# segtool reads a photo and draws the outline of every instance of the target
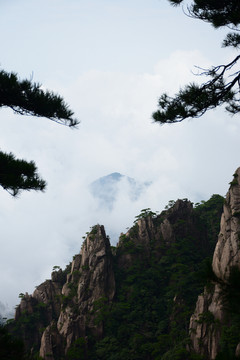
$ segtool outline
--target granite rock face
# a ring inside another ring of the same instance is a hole
[[[102,326],[102,321],[98,319],[98,312],[104,304],[109,304],[112,300],[115,293],[115,280],[113,270],[112,257],[109,240],[106,236],[104,226],[96,225],[88,235],[83,244],[80,254],[76,255],[70,265],[64,273],[62,270],[52,272],[52,279],[45,282],[36,288],[32,295],[26,294],[22,299],[20,304],[16,310],[15,320],[22,323],[23,316],[32,314],[37,318],[30,332],[28,327],[24,326],[24,341],[27,348],[35,350],[40,349],[40,356],[45,359],[59,359],[61,354],[66,354],[71,345],[80,337],[86,337],[87,332],[93,334],[96,338],[101,338],[103,329]],[[38,333],[41,327],[43,330],[42,334]],[[39,321],[36,314],[38,314]]]
[[[204,293],[199,296],[196,305],[195,311],[190,320],[190,335],[194,351],[199,354],[204,356],[204,359],[215,359],[219,350],[219,342],[221,333],[220,324],[224,322],[224,318],[225,314],[222,308],[221,295],[221,288],[218,284],[214,284],[214,288],[209,291],[205,288]]]
[[[39,348],[41,340],[41,331],[45,328],[46,324],[57,318],[59,315],[61,306],[57,299],[61,296],[62,285],[66,279],[66,275],[60,270],[57,272],[52,272],[52,280],[47,280],[36,288],[32,296],[27,293],[23,295],[20,303],[15,312],[15,321],[21,324],[21,335],[25,344],[27,349]]]
[[[165,249],[175,242],[177,237],[180,236],[184,237],[190,234],[195,234],[197,239],[199,237],[195,230],[194,222],[193,207],[191,202],[186,199],[182,200],[177,200],[171,208],[163,212],[159,215],[149,215],[147,214],[136,221],[134,226],[125,234],[121,234],[117,247],[122,249],[126,248],[130,249],[131,245],[136,249],[139,249],[139,253],[135,251],[133,253],[130,251],[122,251],[120,256],[118,258],[118,266],[125,269],[130,267],[137,258],[143,258],[147,261],[153,255],[157,260],[161,257]],[[177,226],[180,220],[182,226]]]
[[[231,268],[237,266],[240,270],[240,253],[239,249],[240,245],[240,168],[238,168],[234,174],[234,178],[232,182],[229,190],[226,196],[226,200],[221,220],[221,228],[213,258],[213,270],[217,277],[223,281],[227,283],[229,277]]]
[[[214,360],[220,350],[220,339],[223,326],[229,326],[231,322],[225,303],[224,293],[227,287],[231,286],[230,281],[231,270],[236,269],[240,270],[240,179],[240,168],[238,168],[235,173],[225,200],[220,226],[220,231],[214,253],[212,264],[213,273],[215,278],[212,282],[210,287],[205,287],[204,292],[198,298],[195,311],[190,320],[190,335],[194,351],[199,354],[204,356],[204,360]],[[236,354],[240,355],[240,343],[236,349]]]
[[[65,354],[75,340],[81,337],[85,337],[88,331],[98,338],[101,338],[103,330],[102,326],[102,322],[96,322],[97,312],[97,305],[104,303],[109,303],[113,298],[115,291],[115,282],[112,264],[112,260],[109,241],[106,236],[103,226],[96,225],[83,244],[81,253],[74,258],[71,267],[71,271],[67,276],[67,280],[62,289],[63,304],[57,322],[55,331],[50,331],[51,325],[43,333],[40,350],[40,354],[44,359],[52,350],[52,355],[54,359],[53,343],[63,343],[63,338],[65,344],[64,348]]]

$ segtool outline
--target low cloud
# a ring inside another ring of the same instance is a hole
[[[1,111],[2,124],[0,137],[1,149],[5,151],[11,151],[19,157],[36,161],[40,173],[49,183],[45,194],[31,192],[22,194],[19,199],[13,199],[4,190],[0,190],[1,207],[0,212],[1,242],[0,271],[5,276],[0,278],[1,301],[12,307],[19,301],[18,294],[27,292],[32,293],[36,285],[48,278],[54,265],[65,266],[80,249],[83,237],[92,225],[99,223],[105,225],[106,231],[111,236],[113,244],[117,241],[119,234],[132,225],[136,215],[140,213],[141,209],[149,207],[154,211],[162,210],[169,200],[186,197],[195,202],[208,198],[214,193],[225,194],[232,174],[239,165],[239,153],[240,147],[238,137],[240,123],[234,118],[229,117],[221,110],[209,113],[202,119],[193,120],[170,126],[160,126],[152,123],[151,114],[156,108],[158,96],[166,90],[173,94],[179,89],[179,83],[184,83],[193,79],[190,64],[209,63],[199,52],[176,52],[167,59],[160,61],[151,73],[135,74],[104,72],[93,70],[77,76],[75,81],[66,88],[59,89],[60,93],[68,99],[82,122],[77,130],[73,131],[43,119],[21,118],[6,110]],[[99,207],[89,190],[89,184],[100,177],[116,171],[139,181],[151,183],[136,201],[131,201],[126,191],[126,184],[122,183],[111,212]]]

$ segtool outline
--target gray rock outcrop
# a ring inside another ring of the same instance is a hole
[[[217,243],[213,258],[213,270],[217,277],[223,281],[227,283],[230,273],[231,269],[236,266],[240,269],[240,253],[239,249],[240,243],[240,168],[238,168],[234,174],[234,178],[231,184],[230,188],[226,196],[226,199],[221,220],[221,225],[220,232]]]
[[[97,338],[101,338],[103,329],[100,315],[101,309],[105,304],[109,304],[112,300],[115,293],[115,281],[113,269],[112,257],[109,240],[106,236],[104,226],[96,225],[92,229],[83,243],[80,254],[76,255],[66,272],[60,270],[52,272],[52,280],[46,280],[42,285],[38,286],[32,295],[25,294],[16,310],[15,320],[22,324],[27,313],[29,323],[31,320],[31,314],[35,317],[31,325],[31,329],[24,325],[21,333],[25,335],[23,339],[27,348],[35,350],[40,348],[40,356],[45,359],[58,359],[61,354],[66,353],[75,340],[81,337],[85,339],[87,331]],[[39,332],[39,329],[43,329],[43,333]]]
[[[228,326],[231,320],[226,310],[224,295],[224,291],[229,284],[230,276],[233,269],[240,269],[240,178],[240,167],[235,172],[233,181],[230,184],[230,188],[226,196],[220,226],[220,231],[213,257],[212,266],[213,271],[216,281],[212,281],[211,285],[205,288],[203,293],[198,298],[195,311],[190,320],[190,335],[193,349],[197,353],[204,356],[204,360],[214,360],[220,350],[220,339],[223,326]],[[236,354],[240,354],[240,344],[236,349]]]

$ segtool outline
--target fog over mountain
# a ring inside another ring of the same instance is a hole
[[[109,211],[113,210],[114,204],[116,201],[120,191],[121,191],[133,202],[138,200],[144,191],[152,182],[142,182],[138,181],[133,178],[121,174],[117,172],[115,172],[99,178],[90,184],[90,192],[98,202],[100,208],[104,208],[109,210]]]

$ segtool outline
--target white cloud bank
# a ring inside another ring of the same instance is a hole
[[[73,83],[61,88],[57,81],[54,85],[63,96],[70,100],[71,106],[76,112],[82,122],[77,130],[72,131],[45,120],[19,117],[6,110],[2,111],[0,115],[2,121],[0,138],[1,150],[12,151],[19,157],[36,160],[41,175],[48,180],[48,187],[45,194],[31,192],[22,194],[19,199],[14,199],[0,189],[0,220],[1,236],[0,273],[1,301],[10,308],[18,302],[18,293],[23,292],[33,292],[35,286],[50,276],[51,269],[55,265],[65,266],[80,249],[83,236],[90,226],[100,223],[105,225],[107,233],[118,234],[132,225],[134,218],[142,208],[150,207],[153,211],[162,210],[169,200],[186,197],[195,202],[208,198],[214,193],[225,194],[233,172],[240,163],[238,154],[240,149],[238,135],[240,128],[239,120],[230,117],[220,110],[207,114],[204,118],[170,126],[160,126],[152,123],[151,114],[156,108],[158,97],[164,90],[174,94],[180,86],[194,78],[190,71],[193,64],[209,65],[207,60],[198,51],[189,52],[177,51],[168,58],[160,61],[151,73],[137,74],[106,72],[92,70],[77,76]],[[123,184],[112,213],[100,210],[89,191],[88,185],[95,179],[116,171],[142,182],[151,181],[151,185],[136,202],[129,201]]]

